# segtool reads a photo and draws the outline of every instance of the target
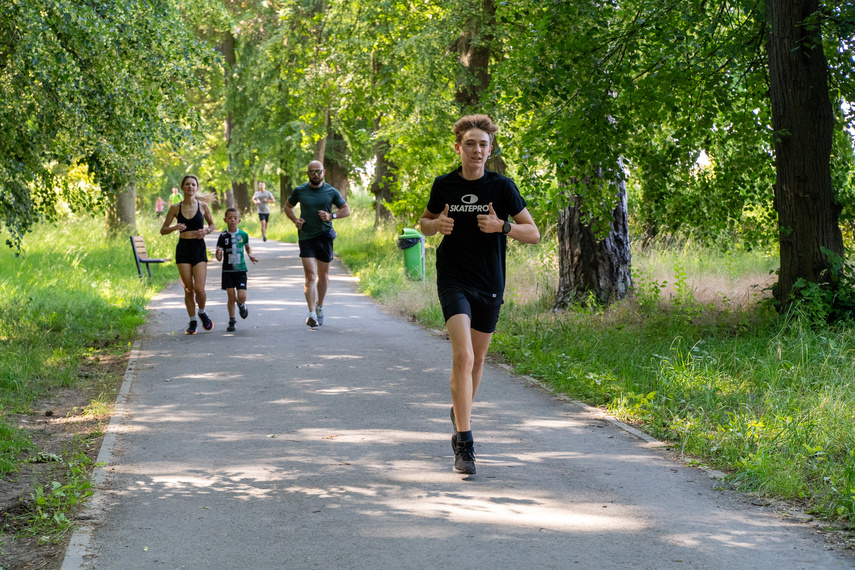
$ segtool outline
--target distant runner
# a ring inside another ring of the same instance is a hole
[[[173,187],[172,192],[169,198],[169,202],[170,206],[180,203],[183,199],[183,196],[179,193],[179,189],[177,187]]]
[[[272,193],[265,189],[265,183],[259,181],[258,189],[253,195],[252,200],[257,206],[257,211],[260,222],[263,242],[266,242],[266,236],[270,212],[269,205],[275,203],[275,199]]]

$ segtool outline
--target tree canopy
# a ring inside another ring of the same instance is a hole
[[[23,235],[39,217],[54,218],[58,201],[74,209],[94,208],[104,194],[91,194],[64,173],[81,163],[101,189],[110,192],[122,187],[149,158],[150,147],[159,142],[183,143],[196,127],[196,112],[188,100],[188,90],[198,85],[194,73],[209,51],[188,28],[177,3],[171,0],[83,2],[72,0],[33,0],[3,3],[0,21],[0,121],[5,135],[0,138],[0,222],[10,234],[9,245],[18,245]]]
[[[678,235],[724,245],[769,246],[778,242],[780,232],[775,191],[781,150],[775,144],[790,135],[773,125],[768,37],[774,33],[764,0],[559,2],[464,0],[437,3],[426,0],[163,0],[81,3],[64,0],[36,0],[5,6],[0,32],[0,87],[4,95],[1,119],[9,132],[3,143],[1,220],[16,240],[38,216],[49,216],[58,199],[78,208],[90,207],[97,195],[81,195],[62,173],[71,165],[84,164],[104,191],[113,191],[156,152],[155,177],[193,167],[207,185],[222,189],[257,179],[298,180],[303,166],[328,140],[341,145],[329,155],[353,175],[376,163],[387,185],[374,181],[379,201],[402,221],[414,222],[424,205],[432,178],[455,165],[450,125],[464,112],[485,111],[500,123],[500,155],[541,225],[552,225],[575,194],[588,221],[608,222],[616,198],[614,184],[628,184],[630,225],[641,236]],[[850,3],[801,1],[788,7],[799,12],[794,28],[803,32],[802,53],[817,45],[826,59],[827,94],[833,110],[830,167],[834,207],[847,225],[854,215],[852,138],[855,92],[853,43],[855,10]],[[216,48],[223,56],[216,61],[208,55]],[[173,184],[154,180],[153,190]]]

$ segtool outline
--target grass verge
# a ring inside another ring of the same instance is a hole
[[[79,218],[53,226],[45,225],[26,237],[23,252],[0,249],[0,471],[0,525],[0,567],[54,567],[61,558],[77,507],[91,494],[88,477],[99,449],[103,421],[108,416],[119,387],[135,330],[144,320],[146,303],[166,283],[175,279],[174,268],[152,267],[153,279],[139,279],[127,235],[105,236],[103,219]],[[159,235],[156,220],[140,220],[138,228],[153,255],[172,257],[173,240]]]
[[[612,414],[672,443],[689,460],[724,470],[736,488],[798,503],[819,517],[855,522],[855,377],[855,331],[847,324],[831,327],[798,315],[782,319],[763,302],[777,259],[760,252],[714,252],[690,244],[633,252],[637,297],[607,308],[577,308],[560,312],[551,311],[557,283],[557,254],[553,240],[547,238],[535,247],[513,243],[509,246],[507,299],[490,351],[511,363],[517,373],[530,375],[572,397],[606,409]],[[406,279],[393,230],[375,230],[372,219],[358,214],[338,226],[337,254],[359,278],[359,287],[385,304],[431,328],[444,328],[436,297],[434,268],[436,237],[427,238],[427,285]]]

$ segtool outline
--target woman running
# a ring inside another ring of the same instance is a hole
[[[205,283],[206,284],[208,254],[204,238],[216,230],[209,205],[213,198],[212,194],[200,192],[198,179],[195,175],[189,174],[182,179],[183,201],[170,206],[160,232],[165,235],[176,231],[180,232],[176,252],[175,259],[185,292],[185,305],[191,321],[184,334],[193,335],[197,330],[196,308],[198,304],[198,316],[205,330],[212,330],[213,322],[205,311],[206,301]],[[176,225],[171,225],[174,219]]]

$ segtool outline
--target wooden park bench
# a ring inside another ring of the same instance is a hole
[[[142,236],[131,236],[130,238],[136,264],[140,279],[144,278],[143,277],[141,264],[145,264],[149,276],[151,279],[150,263],[163,263],[171,260],[171,258],[152,258],[148,255],[144,239]]]

